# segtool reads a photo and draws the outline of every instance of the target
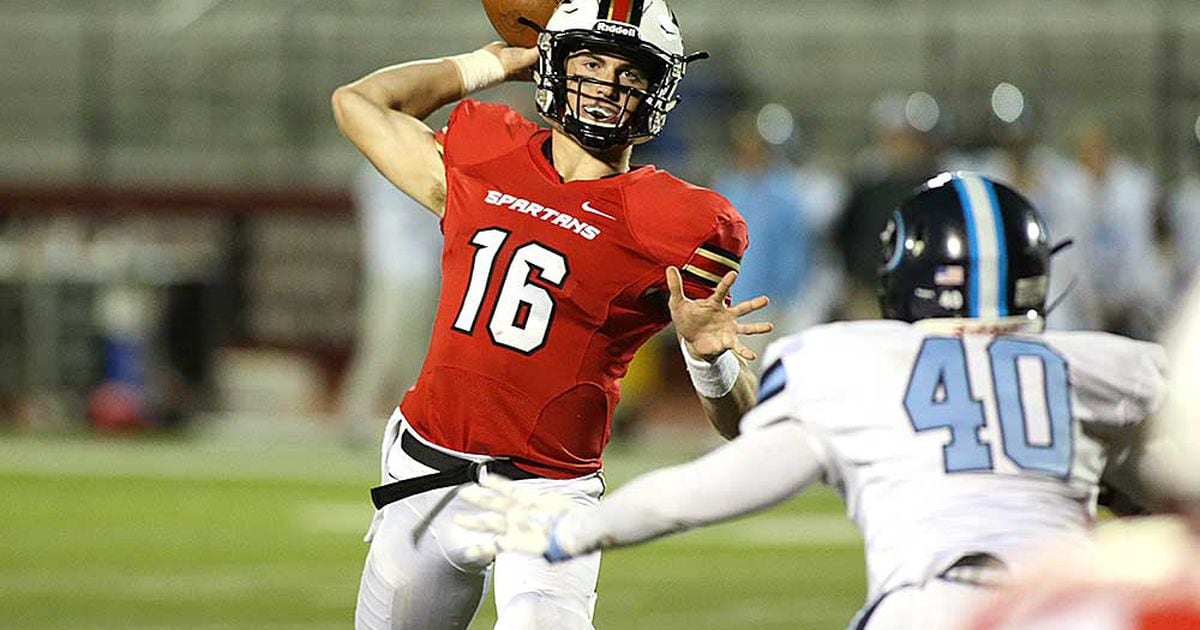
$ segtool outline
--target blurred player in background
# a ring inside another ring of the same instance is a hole
[[[364,445],[378,437],[377,421],[394,407],[401,394],[416,378],[429,340],[438,288],[437,264],[440,238],[435,217],[416,211],[419,204],[392,185],[367,163],[356,175],[352,191],[361,229],[363,245],[363,281],[359,310],[359,328],[354,357],[343,385],[339,411],[347,439],[353,445]]]
[[[1143,339],[1153,338],[1159,333],[1170,296],[1171,275],[1168,262],[1160,256],[1155,238],[1155,204],[1162,195],[1153,172],[1116,150],[1109,124],[1098,117],[1087,117],[1076,124],[1072,137],[1076,161],[1086,177],[1087,232],[1073,233],[1080,254],[1085,257],[1088,272],[1074,290],[1094,294],[1091,302],[1099,307],[1099,325],[1103,329]]]
[[[1191,285],[1194,278],[1200,278],[1200,241],[1200,117],[1197,117],[1187,141],[1190,159],[1189,164],[1183,171],[1182,177],[1175,183],[1166,199],[1166,218],[1169,225],[1171,256],[1175,263],[1173,273],[1175,287],[1180,289]]]
[[[935,126],[911,117],[909,104],[917,95],[888,94],[877,100],[870,109],[872,144],[857,156],[845,205],[833,229],[839,255],[845,267],[845,292],[842,310],[849,318],[869,318],[874,310],[877,264],[876,238],[894,209],[896,201],[910,194],[913,189],[942,170],[941,143],[935,132]]]
[[[756,247],[745,255],[746,271],[739,276],[738,286],[752,294],[763,294],[771,296],[771,304],[763,313],[775,322],[801,298],[800,291],[808,280],[809,271],[810,233],[804,219],[803,204],[794,166],[787,158],[780,147],[764,138],[757,125],[757,111],[744,111],[733,117],[729,132],[729,164],[714,175],[712,187],[735,204],[746,219]],[[753,340],[754,347],[760,351],[770,341],[766,335]]]
[[[777,324],[790,324],[796,330],[795,322],[804,321],[804,327],[826,320],[826,315],[839,298],[843,282],[836,263],[824,243],[830,226],[841,207],[843,193],[840,179],[811,162],[798,167],[789,154],[800,143],[791,111],[773,102],[760,108],[744,110],[732,118],[728,135],[729,163],[714,174],[713,188],[733,202],[746,219],[755,247],[746,253],[744,272],[739,275],[738,287],[750,295],[770,295],[771,303],[764,315]],[[749,342],[754,349],[761,351],[773,338],[764,334]]]
[[[1091,232],[1092,219],[1087,202],[1090,196],[1088,177],[1074,161],[1062,154],[1048,142],[1036,100],[1013,84],[1002,83],[993,88],[988,127],[994,147],[983,152],[971,169],[1009,185],[1032,202],[1038,209],[1052,233],[1082,239]],[[1055,270],[1047,293],[1059,302],[1047,316],[1047,324],[1050,329],[1100,330],[1102,306],[1095,302],[1095,291],[1077,290],[1071,286],[1086,285],[1103,279],[1090,276],[1084,248],[1072,248],[1055,257]]]
[[[736,436],[739,416],[753,404],[755,379],[739,360],[755,358],[737,335],[770,331],[770,324],[739,324],[735,318],[767,305],[765,296],[730,307],[728,293],[747,242],[745,222],[724,198],[649,166],[632,167],[632,145],[654,138],[664,125],[688,62],[675,18],[662,0],[566,0],[555,10],[534,50],[491,44],[478,51],[443,59],[416,61],[382,69],[336,91],[332,102],[339,127],[391,182],[442,218],[442,291],[432,341],[421,373],[387,426],[383,446],[384,485],[372,491],[377,511],[355,617],[359,628],[466,628],[481,602],[492,559],[474,561],[463,553],[487,538],[453,525],[452,514],[467,507],[451,488],[477,478],[480,468],[517,478],[524,488],[582,506],[595,506],[603,489],[600,458],[627,364],[640,344],[673,321],[706,414],[723,436]],[[590,628],[600,559],[595,555],[559,565],[512,553],[495,559],[497,628]],[[526,75],[534,65],[537,109],[553,129],[543,129],[506,107],[466,99],[456,106],[445,129],[436,133],[421,121],[435,110],[485,87]]]
[[[757,406],[741,421],[741,437],[695,462],[647,474],[625,486],[594,511],[528,495],[508,482],[488,477],[464,494],[490,511],[459,516],[461,524],[499,535],[475,553],[520,549],[555,560],[587,555],[597,549],[627,545],[755,511],[780,502],[821,479],[840,491],[867,544],[868,600],[852,628],[957,628],[995,585],[1022,571],[1041,546],[1087,547],[1101,477],[1133,496],[1142,494],[1130,470],[1138,425],[1156,408],[1164,391],[1162,347],[1105,333],[1042,332],[1049,259],[1046,228],[1034,208],[1014,191],[981,176],[958,173],[933,178],[895,211],[882,234],[881,309],[887,320],[829,324],[780,340],[769,348]]]

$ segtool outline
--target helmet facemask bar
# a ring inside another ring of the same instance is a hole
[[[647,111],[639,107],[645,98],[645,91],[621,84],[583,76],[576,75],[567,77],[563,101],[566,114],[563,124],[565,131],[578,138],[585,146],[600,149],[629,143],[628,131],[639,123],[635,118]],[[601,86],[612,91],[615,99],[596,96],[590,98],[604,102],[617,109],[612,119],[623,122],[611,124],[585,120],[581,114],[587,114],[584,110],[585,85]],[[636,98],[639,106],[631,113],[630,103]],[[604,132],[612,130],[611,138]]]
[[[668,54],[647,43],[623,41],[607,34],[581,30],[569,30],[557,32],[543,32],[539,37],[539,60],[535,80],[537,88],[537,108],[541,115],[588,148],[602,150],[647,141],[659,133],[665,124],[666,116],[678,102],[676,92],[685,70],[685,61],[681,56]],[[583,50],[612,55],[627,59],[648,71],[648,88],[643,90],[583,76],[569,76],[566,71],[567,60],[573,54]],[[636,108],[627,119],[616,125],[589,122],[580,115],[584,84],[598,84],[610,87],[619,94],[620,120],[628,110],[631,96],[639,99]],[[573,95],[575,103],[568,103]]]

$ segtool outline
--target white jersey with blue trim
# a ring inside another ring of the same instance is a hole
[[[822,463],[824,480],[844,495],[849,515],[861,529],[866,545],[869,599],[907,584],[918,584],[938,575],[965,553],[990,553],[1015,569],[1041,544],[1084,544],[1094,520],[1099,479],[1110,453],[1124,446],[1134,427],[1156,408],[1164,392],[1162,347],[1105,333],[1059,332],[997,336],[978,334],[943,336],[928,333],[918,325],[894,321],[865,321],[823,325],[779,341],[769,347],[760,386],[760,404],[741,421],[745,433],[788,419],[802,422]]]

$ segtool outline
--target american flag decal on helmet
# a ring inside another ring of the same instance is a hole
[[[740,257],[728,251],[714,245],[706,243],[698,247],[690,259],[682,268],[683,273],[709,287],[716,287],[722,277],[730,271],[740,271]]]
[[[617,21],[639,26],[642,17],[644,0],[601,0],[598,19]]]

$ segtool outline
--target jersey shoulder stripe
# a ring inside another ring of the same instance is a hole
[[[741,257],[734,253],[710,243],[704,243],[695,249],[692,256],[681,270],[706,286],[715,287],[723,276],[731,271],[740,272]]]
[[[787,380],[787,373],[782,359],[776,361],[764,371],[760,380],[760,384],[757,399],[757,403],[761,404],[779,394],[786,388]]]

